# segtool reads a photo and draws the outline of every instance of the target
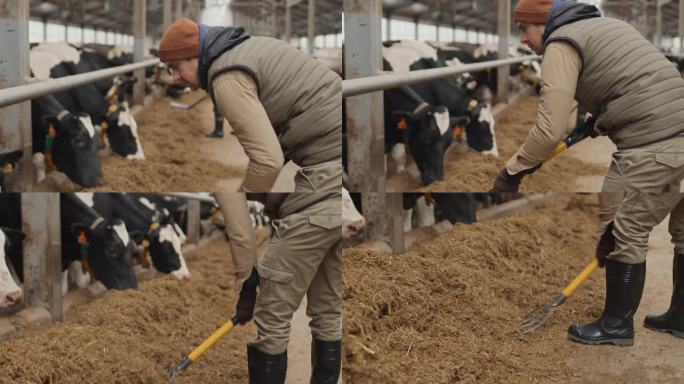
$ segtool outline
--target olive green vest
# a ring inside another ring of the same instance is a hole
[[[341,94],[341,78],[326,66],[305,53],[280,40],[268,37],[252,37],[224,53],[213,62],[208,72],[209,93],[213,99],[212,81],[220,74],[233,69],[243,70],[253,77],[257,85],[259,98],[274,128],[285,156],[299,166],[307,166],[341,158],[342,99]]]
[[[636,147],[670,138],[684,131],[684,81],[675,66],[629,24],[616,19],[602,17],[583,20],[565,25],[554,31],[546,41],[547,45],[556,41],[568,42],[576,48],[582,61],[582,69],[577,86],[576,98],[591,114],[600,116],[597,125],[600,134],[609,136],[619,149]]]

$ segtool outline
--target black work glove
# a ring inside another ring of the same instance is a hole
[[[505,168],[500,172],[495,181],[493,187],[489,192],[518,192],[519,187],[522,179],[525,175],[532,174],[542,166],[542,162],[536,166],[526,170],[520,172],[514,175],[510,175]]]
[[[604,267],[608,256],[615,248],[615,238],[613,234],[614,221],[611,221],[606,227],[598,242],[596,250],[596,258],[598,259],[600,267]]]
[[[246,323],[252,319],[257,297],[257,288],[259,284],[259,276],[256,268],[253,268],[249,278],[243,283],[236,306],[236,314],[238,318],[238,323],[242,325]]]

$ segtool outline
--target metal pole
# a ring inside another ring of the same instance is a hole
[[[662,6],[659,0],[656,3],[656,29],[654,39],[654,45],[659,48],[661,47],[662,43],[662,23],[663,19],[662,10]]]
[[[684,1],[680,0],[679,3],[679,14],[678,18],[679,26],[679,34],[680,50],[679,48],[680,55],[684,55]]]
[[[28,34],[29,2],[20,0],[0,2],[5,8],[0,15],[0,30],[2,34],[0,41],[0,57],[0,92],[11,92],[11,88],[24,84],[24,79],[29,76],[29,39]],[[20,154],[19,169],[10,176],[8,182],[10,190],[27,190],[33,183],[32,146],[32,133],[30,103],[26,102],[9,108],[0,109],[0,153],[7,154],[11,153]]]
[[[22,230],[25,234],[23,259],[24,263],[24,289],[27,305],[36,305],[51,309],[53,320],[61,320],[61,245],[59,199],[59,193],[23,193],[21,196]],[[57,294],[54,293],[57,287]]]
[[[285,39],[288,43],[289,44],[291,39],[292,27],[292,21],[291,10],[289,5],[286,1],[285,8]]]
[[[51,318],[53,322],[59,322],[63,320],[62,294],[61,247],[60,198],[59,193],[49,193],[47,196],[47,209],[43,211],[46,217],[49,245],[46,260],[46,265],[47,279],[49,286],[49,306],[51,314]]]
[[[47,17],[44,16],[42,19],[43,23],[43,42],[46,42],[47,40]]]
[[[66,21],[63,25],[64,27],[64,42],[68,42],[68,25]]]
[[[452,42],[455,42],[456,40],[456,25],[454,25],[456,24],[452,25]]]
[[[511,0],[499,0],[498,28],[499,38],[498,59],[504,59],[508,58],[508,50],[511,27]],[[508,93],[509,71],[509,66],[500,66],[497,71],[497,93],[496,98],[498,102],[508,103],[509,91]]]
[[[436,36],[435,34],[436,40],[438,43],[440,40],[440,27],[438,23],[435,23],[436,31]]]
[[[419,40],[419,19],[418,17],[414,17],[414,40]]]
[[[159,64],[158,58],[137,63],[131,64],[69,76],[53,79],[44,80],[32,83],[5,89],[0,89],[0,108],[53,93],[62,91],[99,80],[143,68]],[[31,136],[31,125],[29,120],[27,135]],[[28,79],[28,68],[24,77]],[[27,153],[31,154],[30,145]],[[0,109],[0,117],[3,112],[4,110]],[[5,120],[1,120],[6,127]],[[26,48],[28,51],[28,44]]]
[[[133,27],[134,35],[134,53],[133,58],[134,62],[140,62],[144,60],[146,27],[146,0],[135,0],[134,5],[134,23]],[[145,82],[145,73],[144,69],[140,69],[134,72],[134,74],[137,79],[133,86],[133,104],[138,105],[142,105],[144,100]]]
[[[176,0],[175,3],[175,20],[178,20],[182,18],[183,16],[182,17],[183,10],[182,12],[183,7],[183,3],[182,5],[183,0]]]
[[[85,40],[84,36],[85,34],[85,28],[83,24],[81,24],[81,44],[84,44]]]
[[[389,12],[386,16],[386,40],[390,41],[392,40],[391,33],[391,15]]]
[[[379,92],[346,100],[348,164],[351,191],[368,192],[385,191],[384,124],[384,115],[376,111],[383,111],[383,94]],[[382,70],[382,47],[381,34],[382,0],[373,0],[362,2],[351,0],[345,0],[345,45],[344,56],[345,78],[352,79],[375,75]]]
[[[163,22],[162,27],[164,32],[167,30],[172,23],[172,0],[164,0],[163,5]]]
[[[395,73],[344,80],[342,83],[342,93],[343,97],[349,97],[382,90],[434,80],[446,78],[467,72],[476,72],[491,68],[504,66],[506,68],[512,64],[517,64],[529,60],[539,60],[538,56],[530,55],[528,56],[471,64],[467,64],[457,67],[445,67],[430,69],[413,71],[406,73]]]
[[[196,200],[187,200],[187,214],[188,224],[187,228],[188,232],[187,237],[189,242],[196,245],[199,241],[200,235],[200,201]]]
[[[307,29],[308,49],[308,53],[313,55],[315,48],[315,4],[316,0],[308,0],[308,10]]]
[[[393,254],[400,254],[405,252],[405,243],[403,223],[403,193],[387,193],[387,205],[390,216],[390,231],[389,235],[390,239],[390,243]]]

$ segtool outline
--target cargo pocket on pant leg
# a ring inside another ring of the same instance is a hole
[[[260,278],[259,295],[258,294],[257,302],[262,305],[268,305],[281,300],[285,300],[288,296],[284,291],[285,286],[289,284],[294,278],[294,273],[292,272],[275,269],[262,264],[257,266],[257,270]]]
[[[655,153],[655,161],[660,164],[672,169],[673,173],[673,177],[671,182],[671,186],[664,192],[684,192],[682,188],[684,185],[684,153]]]
[[[342,226],[342,219],[341,215],[313,215],[309,217],[309,223],[315,226],[320,227],[326,229],[333,229]]]

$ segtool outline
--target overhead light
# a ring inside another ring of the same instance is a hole
[[[35,7],[35,10],[39,13],[43,15],[51,14],[57,11],[58,10],[58,6],[52,3],[44,1],[39,4],[39,5]]]

